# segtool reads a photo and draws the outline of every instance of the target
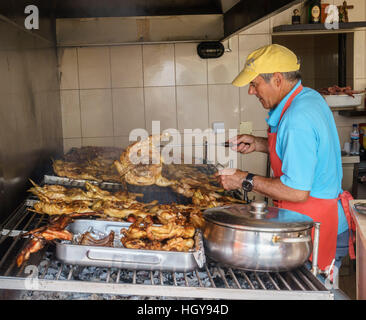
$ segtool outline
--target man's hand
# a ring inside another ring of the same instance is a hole
[[[251,135],[243,134],[244,135],[239,135],[230,139],[229,142],[233,144],[232,150],[245,154],[250,153],[256,151],[255,136]]]
[[[248,173],[249,172],[239,170],[237,169],[227,168],[217,172],[215,175],[218,181],[223,187],[226,190],[230,190],[241,189],[243,180],[245,179]]]
[[[257,137],[252,135],[242,134],[244,135],[239,135],[230,139],[228,142],[233,144],[232,150],[239,152],[243,154],[247,154],[255,151],[257,152],[268,153],[268,139],[264,137]]]

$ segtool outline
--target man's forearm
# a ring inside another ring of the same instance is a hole
[[[294,202],[302,202],[306,201],[309,195],[309,191],[304,191],[291,188],[283,184],[279,178],[268,178],[260,176],[255,176],[253,180],[254,184],[254,188],[253,190],[266,196],[276,200],[282,200]]]
[[[269,153],[268,144],[268,139],[264,137],[255,137],[255,142],[256,150],[254,151],[265,153]]]

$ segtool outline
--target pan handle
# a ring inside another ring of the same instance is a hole
[[[139,255],[134,255],[130,253],[114,252],[110,252],[106,250],[100,249],[101,250],[95,249],[89,249],[86,254],[89,260],[102,260],[107,261],[127,263],[136,264],[147,264],[156,265],[161,262],[161,258],[155,255],[139,253]]]
[[[275,235],[274,237],[273,235],[272,242],[275,243],[298,243],[307,242],[311,241],[311,236],[308,235],[304,237],[286,238],[282,238],[279,236]]]

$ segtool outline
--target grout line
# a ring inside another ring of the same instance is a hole
[[[143,45],[140,45],[141,49],[141,54],[142,74],[142,78],[143,96],[144,114],[145,130],[148,130],[147,127],[146,107],[145,90],[144,72],[144,61],[143,54],[144,52]]]
[[[206,82],[207,90],[206,88],[207,94],[207,108],[208,106],[207,113],[207,127],[210,128],[210,108],[209,91],[209,80],[208,63],[208,59],[206,59]]]
[[[176,73],[176,46],[177,45],[173,44],[173,53],[174,71],[174,78],[175,96],[175,104],[176,115],[175,117],[176,127],[178,130],[178,114],[177,97],[177,87],[176,82],[177,84]]]
[[[242,112],[241,90],[243,89],[239,88],[238,87],[239,91],[239,120],[240,118],[239,127],[239,133],[240,131],[240,123],[245,121],[242,117],[244,116],[244,112]],[[238,69],[237,74],[239,74],[241,70],[240,69],[240,47],[239,34],[238,39],[237,47],[238,55]]]
[[[77,66],[78,90],[79,106],[79,110],[80,126],[80,130],[81,138],[83,137],[83,133],[82,116],[81,104],[80,85],[79,67],[79,48],[76,48],[76,62]],[[81,140],[81,144],[82,146],[82,142]]]
[[[107,47],[109,55],[109,60],[110,78],[110,88],[111,106],[112,120],[113,138],[115,135],[115,127],[114,110],[113,98],[112,85],[112,69],[111,52],[111,48],[109,47]],[[114,142],[113,140],[113,144],[114,146]]]

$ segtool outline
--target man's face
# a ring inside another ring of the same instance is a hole
[[[279,88],[275,84],[275,77],[274,75],[268,83],[260,76],[257,76],[254,80],[250,82],[248,92],[249,95],[254,95],[258,98],[262,105],[266,109],[271,109],[277,106],[278,102]]]

